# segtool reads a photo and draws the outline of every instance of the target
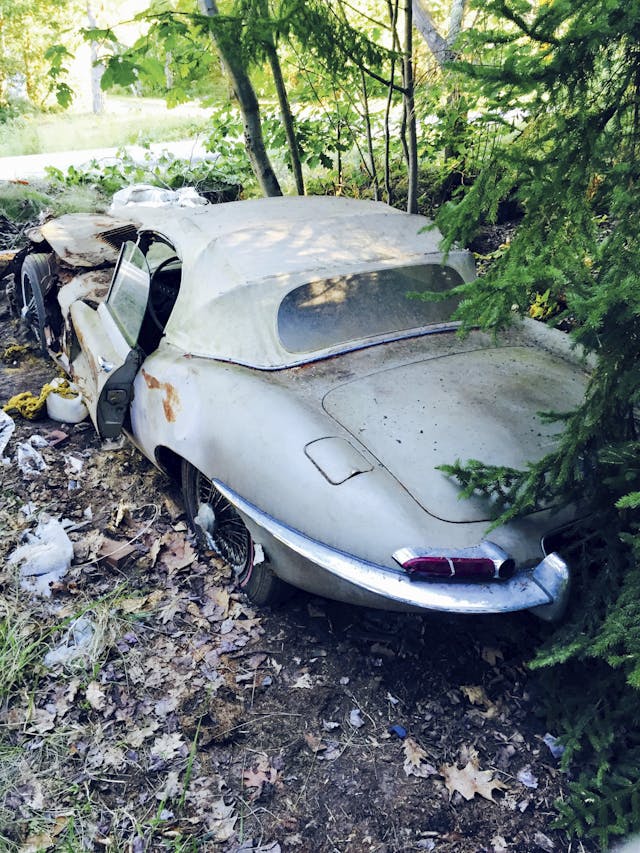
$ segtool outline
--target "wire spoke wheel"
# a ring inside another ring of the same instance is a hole
[[[182,471],[182,488],[187,516],[201,546],[219,554],[235,572],[238,585],[255,604],[274,604],[285,599],[291,594],[292,588],[277,577],[266,562],[254,563],[254,548],[251,536],[236,510],[215,487],[209,478],[188,462],[183,460]]]
[[[201,531],[205,542],[223,558],[236,573],[241,573],[248,567],[253,555],[253,549],[250,534],[235,509],[217,490],[205,475],[196,470],[195,475],[195,493],[197,500],[197,513],[194,520]],[[205,513],[200,510],[203,506],[211,511]]]
[[[22,319],[39,345],[42,352],[47,353],[47,344],[45,332],[47,321],[44,296],[52,279],[52,274],[50,266],[50,255],[42,253],[28,255],[24,260],[21,271],[21,313]]]

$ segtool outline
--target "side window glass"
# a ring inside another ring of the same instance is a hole
[[[148,266],[144,254],[134,242],[126,242],[122,247],[119,259],[115,269],[106,303],[109,310],[129,346],[134,347],[137,342],[148,300],[150,277]]]
[[[176,256],[175,249],[164,241],[153,241],[149,246],[146,252],[146,258],[149,270],[152,272],[169,259]]]

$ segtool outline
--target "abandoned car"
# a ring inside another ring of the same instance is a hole
[[[457,249],[444,258],[439,249],[440,236],[422,216],[405,214],[380,203],[336,198],[312,197],[247,200],[187,209],[132,206],[115,215],[69,215],[43,225],[15,274],[22,315],[40,342],[80,387],[99,435],[114,438],[123,430],[152,463],[181,479],[187,515],[202,545],[222,556],[234,568],[239,586],[257,603],[275,602],[293,586],[330,598],[384,609],[446,611],[470,614],[530,610],[545,619],[559,619],[567,601],[570,573],[566,558],[553,550],[554,532],[572,519],[570,508],[546,508],[486,533],[496,509],[485,496],[459,500],[460,488],[437,466],[470,458],[520,468],[552,449],[558,426],[540,421],[538,411],[570,410],[584,397],[585,373],[561,334],[527,319],[495,341],[477,330],[462,340],[451,317],[457,300],[426,301],[414,296],[422,291],[446,292],[475,275],[471,253]]]

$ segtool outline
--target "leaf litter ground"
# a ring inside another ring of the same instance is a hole
[[[476,853],[483,851],[594,850],[553,830],[554,805],[566,781],[544,740],[545,727],[536,715],[535,685],[526,670],[527,638],[536,628],[528,616],[476,619],[376,613],[297,594],[278,610],[257,610],[234,586],[230,570],[213,554],[199,554],[184,519],[178,488],[127,444],[105,448],[89,425],[62,426],[46,419],[33,422],[18,419],[3,464],[0,515],[4,561],[0,584],[3,695],[0,710],[0,850],[229,851],[336,851]],[[43,513],[67,523],[75,555],[69,572],[55,583],[48,598],[20,589],[19,567],[5,560]],[[56,373],[48,362],[28,350],[0,368],[0,401],[20,391],[36,391]],[[47,468],[26,480],[16,463],[16,446],[36,433],[52,442],[41,449]],[[5,347],[24,338],[0,303],[0,332]],[[56,445],[56,429],[68,436]],[[78,657],[64,657],[77,644]]]

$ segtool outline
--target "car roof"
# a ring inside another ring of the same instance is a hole
[[[136,222],[140,228],[156,231],[172,242],[183,263],[181,292],[165,331],[167,342],[195,355],[207,356],[268,369],[286,367],[309,359],[285,351],[278,337],[277,312],[283,297],[298,285],[335,276],[424,262],[441,263],[440,234],[425,217],[406,214],[383,203],[334,197],[280,197],[241,201],[191,208],[155,208],[133,205],[117,212]],[[469,253],[453,252],[448,263],[458,268],[465,280],[473,275]]]

